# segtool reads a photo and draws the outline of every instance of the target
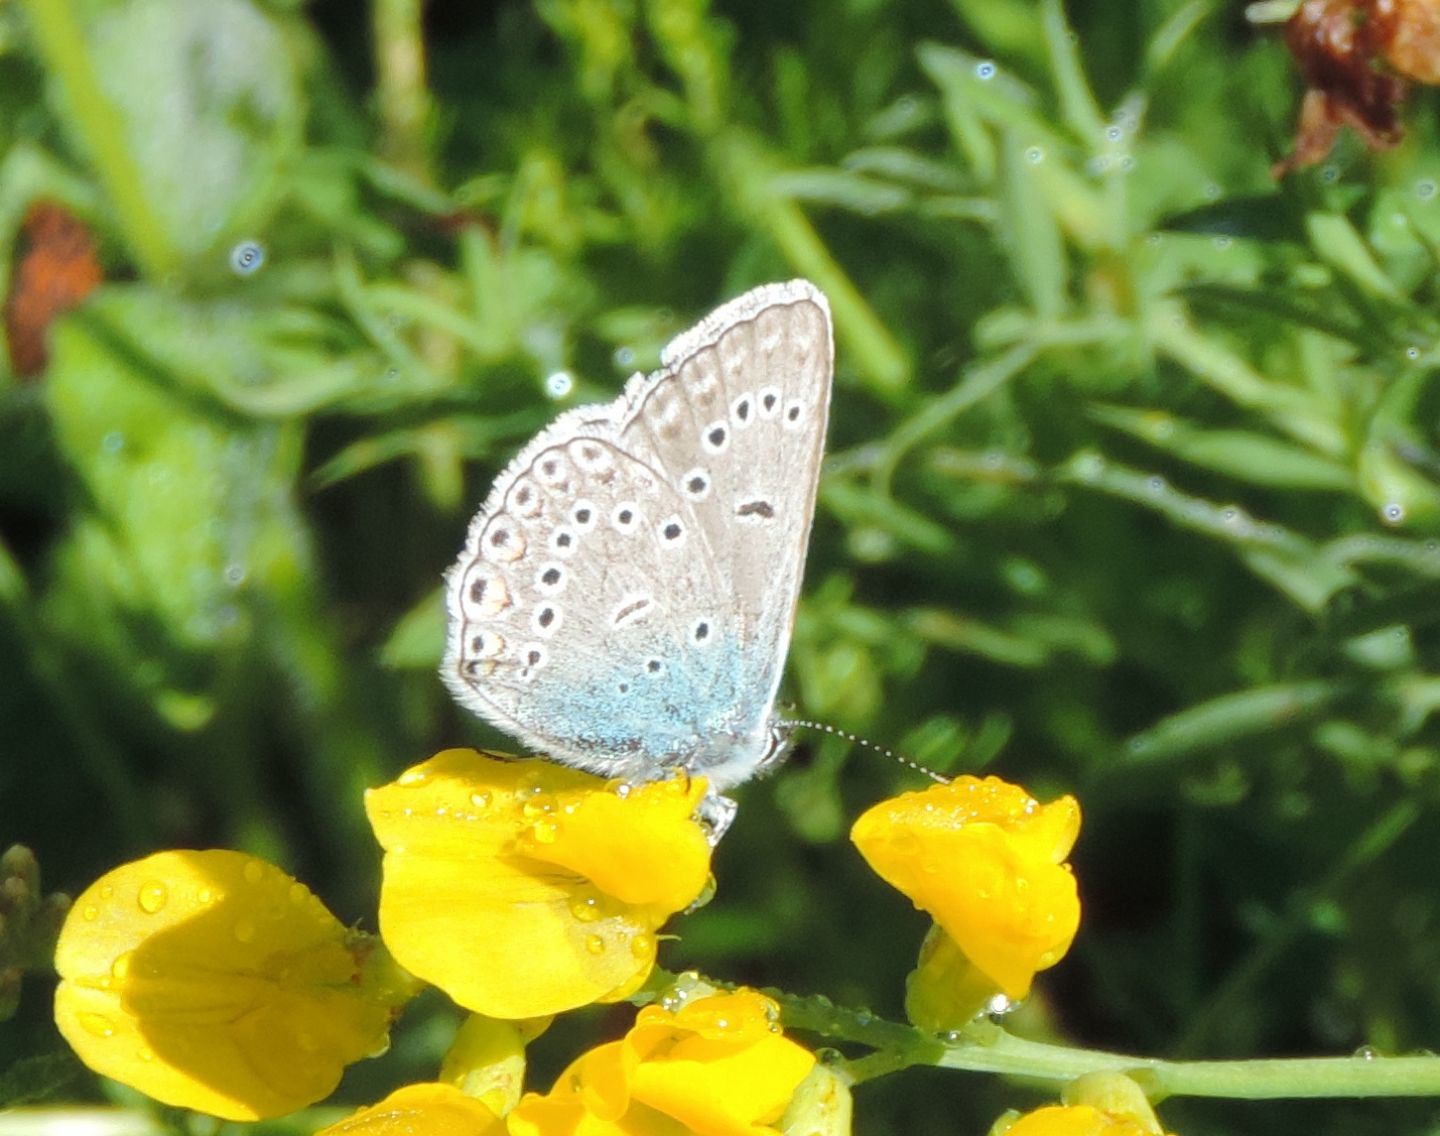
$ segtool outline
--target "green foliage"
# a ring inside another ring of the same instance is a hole
[[[1107,1048],[1192,1057],[1419,1049],[1440,1039],[1436,711],[1440,697],[1440,453],[1433,382],[1439,363],[1440,160],[1431,97],[1415,98],[1401,147],[1371,155],[1347,141],[1323,168],[1271,181],[1295,113],[1298,79],[1277,40],[1209,0],[1093,3],[954,1],[567,0],[436,6],[423,45],[403,3],[372,0],[375,58],[367,61],[352,8],[249,0],[28,0],[0,5],[0,285],[16,280],[20,218],[34,199],[59,200],[97,234],[108,283],[50,330],[50,366],[34,380],[0,371],[0,835],[38,850],[50,882],[76,891],[113,863],[165,846],[234,846],[270,856],[306,880],[347,919],[372,921],[377,851],[360,815],[360,790],[445,745],[503,741],[450,707],[434,674],[442,636],[437,585],[492,474],[556,409],[544,380],[565,370],[582,400],[606,398],[705,308],[762,280],[806,275],[830,295],[840,343],[831,448],[790,670],[798,712],[874,738],[945,770],[995,770],[1043,795],[1075,790],[1087,814],[1075,861],[1087,907],[1076,955],[1041,981],[1028,1028]],[[897,1014],[924,921],[869,876],[843,837],[857,811],[913,775],[824,736],[772,780],[750,787],[717,862],[718,899],[684,923],[662,961]],[[979,1132],[1024,1089],[930,1074],[861,1089],[857,1131]],[[1422,1131],[1419,1107],[1172,1104],[1165,1122],[1183,1133]],[[432,1068],[452,1011],[435,1002],[422,1038],[355,1072],[350,1101]],[[0,1061],[57,1050],[42,984],[31,979]],[[250,239],[266,250],[258,272],[237,274],[230,251]],[[541,1080],[574,1053],[538,1044]]]

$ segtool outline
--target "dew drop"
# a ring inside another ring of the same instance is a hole
[[[77,1017],[82,1027],[93,1036],[100,1038],[108,1038],[114,1035],[115,1029],[114,1024],[106,1015],[90,1012],[81,1012]]]
[[[1436,181],[1429,179],[1425,179],[1418,182],[1415,187],[1415,193],[1418,198],[1422,200],[1429,200],[1435,197],[1437,188]]]
[[[535,824],[532,829],[532,836],[536,843],[542,845],[551,845],[557,842],[559,834],[558,826],[554,822],[546,821]]]
[[[1354,1052],[1354,1056],[1360,1060],[1369,1061],[1377,1060],[1380,1056],[1379,1051],[1373,1046],[1369,1045],[1365,1045],[1360,1047]]]
[[[311,897],[311,893],[307,887],[297,881],[291,884],[288,893],[290,902],[297,907],[306,905],[309,901]]]
[[[111,454],[119,453],[125,446],[125,435],[119,431],[109,431],[102,438],[101,445],[104,452]]]
[[[257,928],[251,920],[240,920],[234,926],[233,931],[234,939],[243,944],[249,944],[254,942],[257,934]]]
[[[632,937],[629,945],[632,956],[638,959],[647,959],[654,956],[656,949],[656,942],[653,935],[646,933],[639,933]]]
[[[99,911],[96,905],[90,904],[85,906],[82,912],[83,919],[88,922],[92,922],[98,917]]]
[[[490,792],[486,791],[477,791],[470,795],[470,803],[476,808],[481,809],[485,809],[489,807],[492,801],[492,796]]]
[[[230,254],[230,267],[236,275],[246,277],[258,272],[265,262],[266,254],[264,247],[256,241],[246,240],[235,245]]]
[[[633,366],[636,358],[634,350],[627,346],[620,346],[614,351],[613,360],[616,366],[622,370],[628,370]]]
[[[125,951],[116,957],[111,964],[111,975],[117,980],[124,981],[130,973],[134,955],[134,951]]]
[[[1038,146],[1030,146],[1025,152],[1026,160],[1032,164],[1038,164],[1042,162],[1045,156],[1042,148]]]
[[[113,885],[108,884],[101,886],[100,895],[103,900],[107,900],[113,897],[114,893]]]
[[[243,877],[246,882],[253,885],[261,883],[265,874],[265,867],[262,861],[255,859],[251,859],[246,864],[243,871]]]
[[[566,371],[556,371],[545,378],[545,388],[547,395],[553,399],[562,399],[569,395],[573,389],[574,383],[572,376]]]
[[[149,914],[157,914],[165,908],[169,898],[168,887],[162,882],[157,880],[144,883],[139,890],[138,897],[138,903],[141,909]]]
[[[416,768],[411,768],[403,772],[397,779],[396,784],[403,787],[415,787],[425,784],[428,780],[428,775],[426,771]]]
[[[1396,525],[1400,524],[1406,519],[1406,510],[1402,504],[1395,502],[1384,504],[1382,511],[1382,518],[1387,524]]]
[[[601,916],[600,906],[596,897],[591,896],[575,899],[570,906],[570,912],[578,922],[589,923],[597,921]]]
[[[1407,358],[1414,360],[1418,359],[1420,355],[1419,347],[1411,346],[1406,349],[1406,354]]]
[[[977,63],[974,70],[976,77],[983,81],[988,81],[994,78],[997,72],[996,65],[992,62],[987,60]]]
[[[141,1047],[137,1052],[138,1059],[143,1063],[148,1063],[154,1061],[155,1055],[153,1051],[145,1047]]]
[[[600,955],[604,953],[605,947],[604,941],[601,936],[593,934],[585,937],[585,949],[592,955]]]

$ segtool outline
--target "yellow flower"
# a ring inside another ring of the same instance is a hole
[[[1078,802],[1068,796],[1042,806],[1023,790],[993,777],[982,779],[966,776],[881,803],[858,818],[851,838],[875,871],[932,916],[952,945],[997,989],[1013,999],[1027,995],[1035,973],[1057,962],[1067,950],[1079,925],[1079,904],[1075,881],[1064,861],[1079,831]],[[941,943],[932,949],[928,976],[923,965],[920,981],[934,981],[947,971],[969,998],[976,984],[961,971],[952,949]],[[981,1007],[962,1008],[958,993],[954,1009],[967,1017]],[[935,986],[924,993],[933,1004],[939,1001]]]
[[[470,1097],[448,1084],[422,1083],[403,1087],[376,1104],[360,1110],[351,1116],[322,1130],[317,1136],[414,1136],[418,1132],[428,1136],[506,1136],[505,1122],[482,1102]]]
[[[377,942],[351,935],[309,890],[270,864],[233,851],[163,852],[109,872],[77,898],[57,945],[56,1023],[86,1065],[162,1101],[232,1119],[252,1120],[286,1114],[329,1095],[347,1064],[385,1049],[392,1010],[410,994]]]
[[[814,1055],[784,1037],[775,1023],[777,1009],[772,1001],[749,990],[697,998],[674,1010],[657,1004],[644,1008],[625,1039],[595,1048],[570,1065],[547,1096],[527,1094],[508,1118],[510,1136],[771,1136],[797,1089],[815,1065]]]
[[[613,786],[589,774],[539,760],[502,760],[471,750],[447,750],[366,796],[367,814],[385,853],[380,908],[381,931],[388,947],[406,969],[443,989],[461,1006],[494,1018],[529,1018],[624,997],[643,983],[655,963],[657,929],[674,913],[696,901],[708,882],[710,849],[704,830],[692,817],[705,792],[705,781],[681,779],[629,787]]]

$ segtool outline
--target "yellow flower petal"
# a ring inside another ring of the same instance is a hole
[[[542,760],[502,761],[471,750],[449,750],[406,772],[393,784],[368,792],[365,807],[385,853],[379,924],[397,961],[471,1010],[497,1018],[535,1017],[624,996],[643,983],[655,963],[655,932],[669,916],[698,897],[708,877],[708,850],[703,831],[691,817],[704,783],[675,787],[669,783],[640,786],[623,798],[598,778]]]
[[[1054,964],[1067,951],[1079,924],[1079,903],[1074,879],[1063,862],[1079,830],[1079,806],[1071,796],[1042,806],[1019,788],[994,778],[963,777],[882,803],[858,818],[851,837],[876,872],[931,914],[962,951],[1012,999],[1025,996],[1036,971]]]
[[[322,1130],[316,1136],[414,1136],[418,1133],[428,1136],[506,1136],[506,1123],[482,1102],[470,1097],[448,1084],[424,1083],[402,1087],[377,1104],[362,1109],[351,1116]]]
[[[534,858],[566,868],[587,879],[607,895],[629,905],[657,907],[668,914],[683,909],[699,897],[708,876],[711,849],[703,829],[691,819],[705,792],[705,779],[680,778],[631,787],[623,797],[613,792],[588,792],[564,803],[547,822],[534,827],[521,841],[521,847]]]
[[[286,1114],[329,1095],[347,1064],[385,1048],[393,1003],[400,1000],[363,982],[367,946],[350,943],[347,931],[309,890],[273,866],[241,853],[217,851],[161,853],[110,872],[79,896],[60,936],[55,959],[62,981],[56,993],[55,1012],[58,1028],[88,1066],[162,1101],[232,1119],[250,1120]]]
[[[1154,1131],[1128,1118],[1113,1116],[1089,1105],[1045,1106],[1023,1116],[1005,1131],[1005,1136],[1156,1136]]]
[[[509,1118],[512,1136],[557,1136],[561,1133],[627,1136],[774,1136],[774,1126],[815,1064],[815,1056],[782,1036],[775,1024],[775,1004],[751,991],[698,998],[674,1012],[658,1005],[645,1008],[624,1041],[601,1046],[574,1062],[547,1097],[527,1095]]]

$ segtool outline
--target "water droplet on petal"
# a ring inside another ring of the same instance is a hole
[[[111,974],[115,979],[123,981],[129,974],[134,955],[134,951],[126,951],[115,958],[111,965]]]
[[[243,872],[243,876],[246,882],[253,885],[258,884],[263,880],[265,873],[265,866],[263,862],[257,859],[252,859],[246,863]]]
[[[486,791],[478,791],[471,794],[469,798],[471,805],[479,809],[485,809],[489,807],[492,801],[492,796],[490,792]]]
[[[633,936],[630,941],[630,953],[637,959],[648,959],[654,957],[656,950],[656,942],[654,936],[647,933],[641,933]]]
[[[588,935],[585,939],[585,949],[592,955],[599,955],[604,953],[605,947],[604,941],[600,935]]]
[[[412,768],[403,772],[396,780],[396,784],[403,787],[415,787],[425,784],[428,780],[428,774],[424,769]]]
[[[83,1012],[77,1015],[80,1024],[86,1031],[99,1038],[107,1038],[113,1036],[115,1031],[113,1021],[104,1015],[91,1012]]]
[[[240,920],[234,926],[233,931],[234,939],[243,944],[254,943],[257,933],[256,925],[250,920]]]
[[[162,881],[154,880],[141,885],[138,895],[138,903],[142,910],[149,914],[156,914],[163,910],[169,899],[168,887]]]

